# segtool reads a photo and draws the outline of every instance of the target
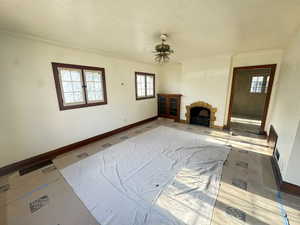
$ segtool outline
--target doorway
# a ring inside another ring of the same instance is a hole
[[[258,134],[265,134],[265,126],[273,84],[276,67],[276,63],[271,65],[266,65],[242,67],[238,67],[234,68],[233,73],[229,111],[228,115],[227,128],[231,130],[236,131]]]

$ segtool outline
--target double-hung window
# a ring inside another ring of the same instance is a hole
[[[137,100],[150,98],[154,98],[155,96],[155,74],[140,72],[136,72],[135,75],[136,96],[136,98]]]
[[[52,63],[53,70],[57,93],[60,110],[64,110],[85,107],[107,104],[106,90],[105,79],[105,72],[104,68],[93,67],[76,65],[55,63]]]

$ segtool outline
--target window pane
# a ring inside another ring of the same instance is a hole
[[[93,73],[86,71],[84,71],[85,75],[86,82],[87,81],[93,81]]]
[[[148,76],[146,77],[147,79],[147,86],[146,84],[147,90],[147,96],[153,96],[154,94],[154,87],[153,89],[154,85],[154,81],[153,76]]]
[[[261,93],[263,92],[263,88],[264,76],[253,76],[251,82],[250,92],[253,93]]]
[[[71,77],[70,72],[69,70],[61,69],[60,67],[59,71],[61,75],[61,80],[64,81],[71,81]]]
[[[101,101],[105,100],[103,98],[103,94],[100,92],[95,92],[95,100]]]
[[[137,75],[137,96],[140,97],[144,97],[146,96],[145,83],[146,76],[144,75]]]
[[[98,73],[94,73],[93,78],[94,81],[99,82],[100,82],[102,74],[100,72]]]
[[[73,93],[64,93],[64,99],[65,103],[73,103],[74,102],[74,98]]]
[[[94,85],[95,91],[100,91],[102,88],[102,86],[100,82],[96,82],[94,83],[95,87]]]
[[[81,72],[80,71],[72,70],[71,71],[71,77],[72,81],[81,81]]]
[[[88,81],[87,83],[87,87],[88,91],[94,91],[94,82],[92,81]]]
[[[88,91],[88,100],[90,101],[94,101],[95,99],[95,93],[91,91]]]
[[[83,100],[83,96],[81,92],[75,92],[73,96],[74,96],[74,101],[77,102],[82,102]]]
[[[86,81],[87,91],[87,99],[89,103],[97,102],[101,102],[104,101],[103,87],[102,78],[102,72],[100,71],[93,71],[85,70],[84,73]]]
[[[83,104],[84,102],[83,91],[81,77],[81,70],[72,69],[64,68],[60,68],[59,71],[61,86],[61,90],[63,98],[63,104],[66,105],[70,105]]]
[[[147,89],[147,96],[153,96],[155,94],[153,92],[155,91],[152,89]]]
[[[62,82],[63,88],[63,92],[72,92],[73,90],[72,86],[72,82],[64,81]]]
[[[82,86],[81,82],[72,82],[73,91],[80,92],[81,92],[82,88]]]

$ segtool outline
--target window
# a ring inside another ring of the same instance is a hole
[[[263,76],[253,76],[252,79],[251,84],[250,93],[264,93],[266,88],[266,86],[265,77]]]
[[[136,93],[136,98],[137,100],[150,98],[154,98],[155,96],[155,75],[153,74],[148,73],[136,72],[135,75]]]
[[[105,73],[104,68],[92,67],[67,64],[52,63],[53,70],[57,93],[60,110],[64,110],[77,108],[107,104],[106,93],[105,77]]]

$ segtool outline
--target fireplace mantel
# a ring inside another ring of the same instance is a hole
[[[202,107],[210,110],[210,128],[215,128],[215,124],[214,124],[216,120],[216,116],[215,115],[217,111],[217,108],[215,108],[211,105],[207,103],[202,101],[198,101],[186,106],[186,115],[185,113],[186,119],[186,123],[190,124],[190,112],[192,108],[197,107]]]

